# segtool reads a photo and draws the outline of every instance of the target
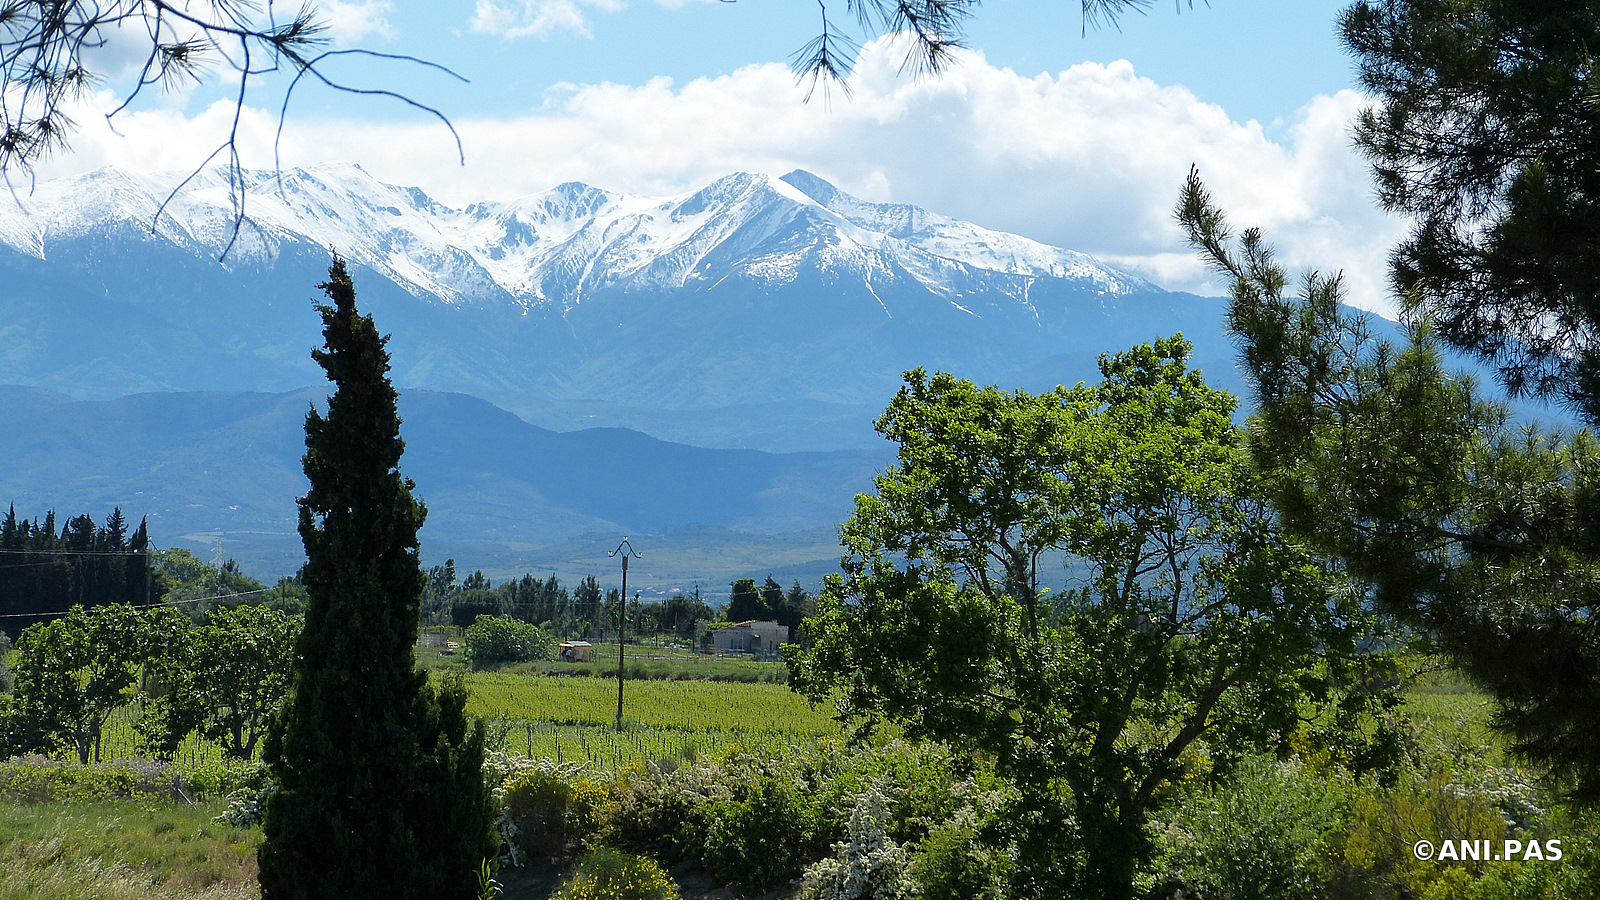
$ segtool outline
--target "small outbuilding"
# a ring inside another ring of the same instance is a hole
[[[561,661],[578,662],[587,662],[592,660],[592,644],[586,641],[567,641],[560,644],[558,657]]]
[[[789,640],[789,627],[776,622],[753,620],[727,626],[712,631],[714,647],[717,651],[776,652],[781,645]]]

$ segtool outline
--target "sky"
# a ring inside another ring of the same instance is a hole
[[[327,74],[352,86],[395,90],[446,115],[461,139],[460,156],[450,130],[417,109],[383,97],[347,95],[306,83],[297,88],[277,150],[283,166],[354,162],[384,181],[421,188],[448,205],[517,197],[572,180],[639,195],[681,194],[736,170],[781,174],[803,167],[868,200],[903,202],[1102,257],[1172,288],[1219,294],[1223,288],[1184,244],[1170,211],[1192,164],[1237,226],[1259,226],[1296,270],[1344,271],[1352,303],[1389,314],[1385,258],[1405,224],[1375,208],[1366,166],[1349,142],[1350,123],[1366,104],[1334,28],[1343,0],[1217,0],[1178,4],[1161,0],[1109,27],[1085,29],[1076,0],[989,0],[968,23],[968,48],[943,75],[920,77],[903,71],[904,41],[862,33],[836,0],[829,13],[864,45],[847,88],[807,95],[785,63],[820,27],[817,0],[318,0],[334,48],[413,56],[452,71],[394,59],[344,54],[328,60]],[[77,110],[72,148],[38,167],[41,179],[109,165],[179,178],[202,161],[226,133],[237,81],[219,61],[205,84],[146,96],[107,123],[139,58],[136,37],[112,40],[92,63],[110,76]],[[245,166],[270,168],[285,78],[254,84],[239,131]]]

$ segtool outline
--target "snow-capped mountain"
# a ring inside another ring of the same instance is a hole
[[[944,368],[975,379],[1038,387],[1096,377],[1095,356],[1183,329],[1226,382],[1231,370],[1215,301],[1167,292],[1091,257],[905,205],[867,203],[802,170],[781,177],[737,172],[692,192],[669,197],[635,197],[573,182],[512,201],[449,207],[415,189],[384,184],[354,165],[244,173],[246,220],[235,236],[233,194],[223,176],[207,171],[187,183],[107,169],[41,184],[18,203],[0,201],[0,380],[98,398],[143,390],[287,390],[321,381],[305,351],[317,342],[316,322],[307,305],[334,249],[352,264],[362,304],[392,333],[396,376],[403,385],[473,393],[546,425],[629,424],[677,440],[740,446],[834,446],[857,443],[907,368]]]
[[[310,170],[244,172],[246,221],[235,239],[233,194],[220,171],[206,171],[173,194],[166,180],[108,169],[46,183],[19,204],[0,204],[0,242],[45,261],[54,241],[95,232],[114,220],[153,223],[156,238],[219,255],[232,243],[225,265],[235,268],[263,263],[294,243],[334,248],[353,262],[371,268],[414,294],[456,303],[504,296],[521,305],[552,303],[564,310],[605,289],[676,290],[738,274],[772,282],[791,282],[807,265],[864,278],[899,268],[935,293],[959,295],[957,285],[970,271],[1072,280],[1101,293],[1120,295],[1152,287],[1141,279],[1078,254],[904,205],[867,203],[799,169],[781,178],[737,172],[691,193],[667,197],[633,197],[574,182],[509,202],[483,202],[452,210],[417,189],[383,184],[355,165],[325,165]]]

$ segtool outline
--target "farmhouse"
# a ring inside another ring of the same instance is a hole
[[[558,658],[563,661],[587,662],[592,660],[592,645],[586,641],[567,641],[560,644]]]
[[[714,648],[719,651],[730,650],[734,651],[775,652],[782,643],[787,642],[789,635],[788,627],[772,621],[747,621],[713,630]]]

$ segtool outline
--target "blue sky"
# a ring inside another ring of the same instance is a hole
[[[285,165],[355,162],[385,181],[421,187],[448,204],[511,198],[573,179],[636,195],[685,192],[738,169],[774,175],[803,167],[866,199],[909,203],[1101,256],[1177,289],[1218,290],[1176,230],[1169,211],[1192,164],[1240,225],[1262,225],[1293,266],[1346,271],[1355,303],[1386,312],[1383,259],[1403,225],[1375,209],[1365,166],[1349,145],[1348,124],[1365,103],[1333,28],[1343,1],[1219,0],[1176,11],[1168,0],[1122,18],[1121,27],[1083,32],[1076,0],[993,0],[979,8],[969,27],[971,50],[944,76],[919,80],[898,72],[903,54],[891,38],[867,43],[849,97],[806,103],[784,61],[817,32],[815,0],[387,0],[320,0],[336,45],[423,57],[460,72],[470,84],[410,64],[345,57],[331,70],[353,84],[398,89],[449,114],[465,143],[465,166],[446,130],[399,104],[311,89],[298,96],[279,148]],[[107,164],[180,177],[216,145],[232,112],[221,83],[146,101],[107,127],[99,113],[117,102],[115,79],[81,109],[74,152],[40,168],[44,178]],[[251,97],[239,140],[247,166],[272,166],[277,96],[269,83]]]
[[[817,4],[808,0],[679,0],[671,4],[642,0],[494,0],[438,2],[325,3],[343,44],[417,56],[453,68],[471,81],[465,85],[414,67],[354,62],[344,69],[356,81],[394,85],[454,115],[514,115],[541,107],[546,90],[560,83],[641,83],[663,75],[679,83],[731,73],[744,66],[784,60],[816,33],[820,21]],[[980,7],[968,25],[969,46],[982,51],[990,64],[1028,75],[1060,71],[1080,62],[1129,60],[1139,74],[1161,83],[1186,86],[1202,99],[1223,106],[1235,119],[1270,123],[1291,118],[1311,97],[1354,87],[1352,67],[1335,35],[1335,21],[1344,0],[1218,0],[1189,7],[1158,0],[1147,11],[1124,13],[1117,26],[1084,30],[1079,6],[1069,0],[992,0]],[[411,117],[401,105],[306,94],[306,106],[375,120]],[[836,2],[838,21],[858,39],[865,36]],[[495,28],[489,10],[505,14],[505,27]],[[362,22],[381,25],[376,31],[360,28]]]

